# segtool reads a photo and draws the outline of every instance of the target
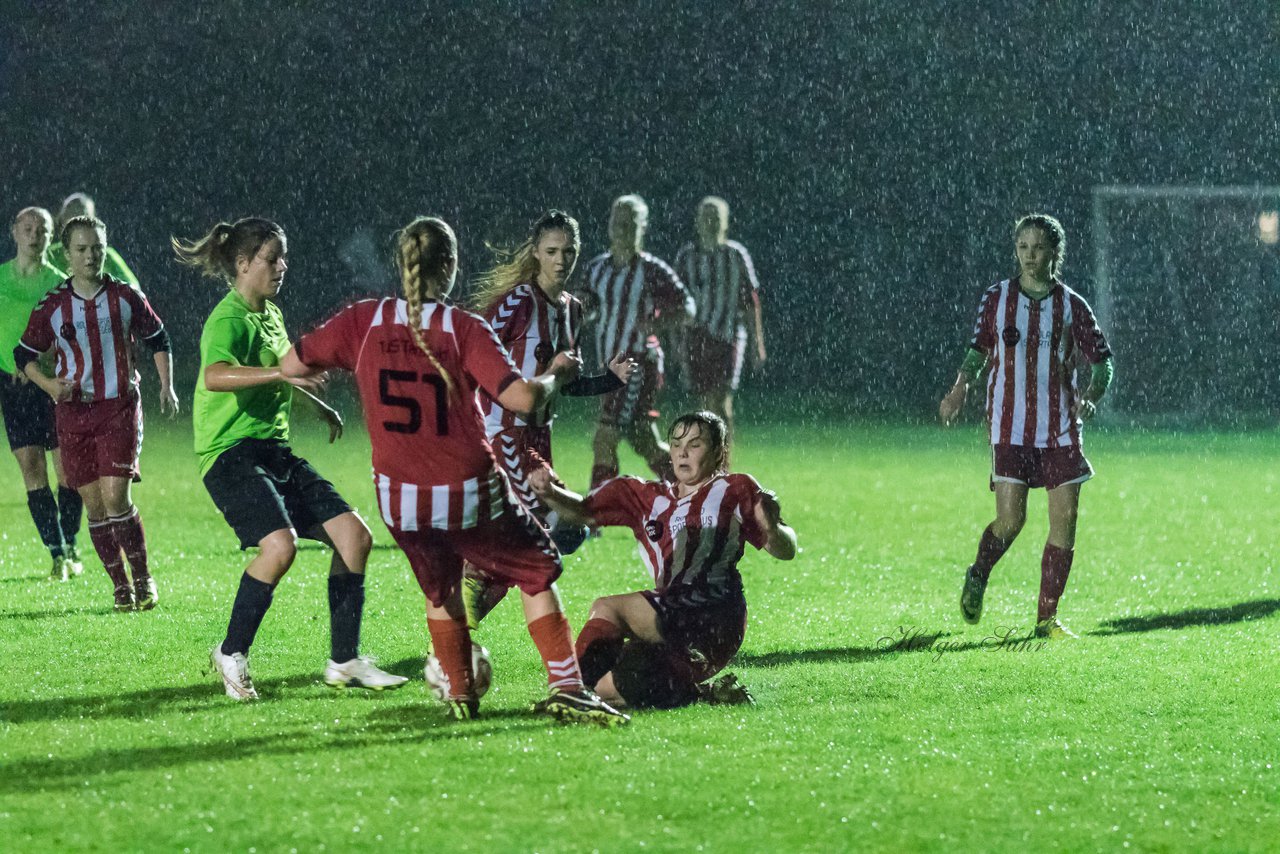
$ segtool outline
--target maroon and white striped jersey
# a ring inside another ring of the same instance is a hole
[[[298,341],[294,348],[302,363],[319,368],[342,368],[354,372],[372,447],[374,477],[381,513],[388,526],[404,531],[431,528],[457,530],[474,527],[483,519],[498,519],[509,496],[506,480],[498,470],[476,398],[477,388],[497,397],[520,376],[489,325],[479,316],[432,301],[424,302],[419,326],[429,349],[454,382],[451,392],[439,372],[416,344],[410,332],[407,303],[403,299],[362,300],[346,308]]]
[[[596,256],[587,266],[582,297],[589,312],[594,315],[594,340],[599,366],[603,367],[619,352],[641,357],[648,350],[660,349],[654,325],[660,317],[682,313],[693,319],[696,311],[695,301],[676,272],[662,260],[647,252],[640,252],[629,264],[619,267],[614,264],[610,252]]]
[[[714,338],[729,343],[746,337],[748,313],[759,300],[759,285],[751,258],[745,247],[736,241],[729,240],[709,252],[703,251],[698,244],[691,242],[682,247],[676,258],[675,267],[696,301],[697,311],[696,325],[704,329]]]
[[[56,349],[55,376],[73,383],[72,400],[86,402],[112,399],[136,392],[140,378],[134,362],[132,342],[153,337],[163,332],[163,323],[139,288],[105,276],[102,285],[91,298],[80,297],[74,290],[70,278],[49,292],[32,313],[19,345],[37,354]]]
[[[545,372],[556,353],[576,349],[582,310],[582,302],[567,293],[562,293],[558,302],[553,303],[536,284],[523,283],[516,286],[495,302],[486,313],[486,319],[508,351],[522,377],[529,379]],[[509,428],[549,423],[554,414],[549,409],[528,418],[506,410],[482,390],[479,397],[485,416],[486,435],[491,439],[498,433]]]
[[[637,540],[639,555],[654,579],[655,588],[669,604],[697,606],[742,596],[742,582],[737,566],[748,542],[757,549],[764,547],[767,535],[757,522],[756,511],[763,493],[759,484],[748,474],[718,475],[694,493],[682,499],[677,498],[674,485],[628,477],[613,478],[599,485],[585,500],[587,511],[598,524],[630,527]]]
[[[1083,298],[1058,280],[1045,298],[1036,300],[1022,291],[1016,278],[996,283],[986,291],[981,302],[970,347],[987,355],[993,364],[987,382],[987,412],[992,443],[1047,448],[1080,445],[1080,421],[1069,412],[1078,392],[1076,370],[1082,363],[1097,364],[1112,354],[1091,308]]]

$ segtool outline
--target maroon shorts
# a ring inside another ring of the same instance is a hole
[[[694,328],[687,331],[687,350],[690,384],[694,392],[700,394],[724,393],[737,390],[740,382],[746,345],[746,329],[739,329],[734,341],[724,341],[709,334],[703,329]]]
[[[54,411],[62,462],[68,487],[79,488],[104,477],[124,477],[136,480],[140,476],[139,457],[143,434],[142,411],[137,395],[127,395],[118,398],[88,403],[66,402],[56,405]]]
[[[1055,448],[1041,448],[1001,444],[993,445],[993,464],[990,487],[994,491],[997,482],[1020,483],[1032,488],[1053,489],[1067,484],[1082,483],[1092,477],[1094,472],[1079,446],[1070,446]]]
[[[449,599],[461,581],[464,560],[503,583],[516,586],[529,595],[535,595],[549,589],[562,572],[560,555],[546,531],[521,508],[508,504],[502,516],[469,529],[455,530],[428,529],[417,531],[389,530],[398,545],[404,552],[424,594],[433,605],[440,607]]]
[[[654,407],[664,382],[663,358],[661,349],[651,349],[640,355],[632,354],[639,363],[626,386],[603,397],[599,421],[600,425],[626,429],[639,422],[654,421],[659,417],[659,413]]]

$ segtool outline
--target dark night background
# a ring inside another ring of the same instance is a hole
[[[1012,271],[1010,224],[1019,214],[1040,209],[1059,215],[1069,232],[1066,280],[1093,300],[1090,189],[1094,184],[1277,184],[1276,8],[1269,2],[1070,2],[624,3],[259,4],[31,3],[4,13],[0,66],[0,180],[9,212],[33,203],[52,208],[71,190],[86,190],[176,338],[180,391],[194,383],[198,329],[221,290],[173,263],[167,245],[169,235],[198,236],[216,221],[254,214],[275,218],[289,231],[291,269],[281,301],[296,332],[346,299],[390,284],[388,267],[369,279],[366,262],[341,260],[354,234],[370,235],[382,261],[389,233],[417,213],[437,212],[454,224],[462,240],[464,275],[488,266],[485,241],[513,244],[544,207],[564,207],[583,221],[585,258],[605,248],[607,205],[619,192],[641,192],[652,208],[648,248],[668,260],[691,234],[693,205],[705,193],[723,194],[733,207],[731,234],[752,250],[765,290],[771,362],[754,391],[800,389],[850,409],[927,417],[954,376],[981,289]],[[1263,280],[1246,336],[1259,361],[1239,366],[1233,392],[1270,405],[1276,329],[1265,255],[1253,249]],[[1203,269],[1179,287],[1233,287],[1232,277]],[[1152,242],[1139,220],[1115,241]],[[1170,358],[1212,358],[1209,340]],[[1119,358],[1120,380],[1136,385]]]

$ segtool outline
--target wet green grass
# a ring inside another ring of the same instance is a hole
[[[1045,519],[1043,494],[1032,497],[1028,527],[994,574],[983,625],[968,628],[956,613],[960,580],[993,505],[986,488],[987,450],[978,428],[744,425],[735,463],[778,492],[804,552],[789,564],[752,551],[744,561],[752,621],[735,669],[759,698],[754,708],[701,707],[638,716],[619,733],[550,725],[523,710],[545,690],[540,667],[515,603],[504,603],[481,630],[497,669],[482,721],[446,724],[422,688],[423,599],[377,523],[363,649],[415,681],[397,694],[333,693],[318,682],[328,647],[323,553],[306,549],[278,592],[251,657],[263,702],[235,706],[206,671],[207,649],[220,638],[244,558],[196,478],[187,427],[150,420],[137,490],[163,600],[154,613],[114,615],[106,577],[91,557],[85,576],[63,585],[48,582],[10,457],[0,464],[7,487],[0,497],[0,650],[6,675],[0,693],[0,835],[5,850],[605,850],[1266,850],[1280,837],[1278,685],[1280,441],[1275,434],[1191,435],[1095,432],[1088,449],[1099,476],[1084,489],[1076,564],[1061,615],[1084,639],[1052,646],[993,644],[1009,628],[1025,633],[1033,618]],[[580,627],[592,597],[645,586],[628,533],[612,530],[569,560],[561,589],[572,623]],[[365,439],[353,434],[333,450],[305,431],[296,445],[374,520]],[[559,467],[572,481],[586,478],[588,450],[581,422],[570,420],[559,428]]]

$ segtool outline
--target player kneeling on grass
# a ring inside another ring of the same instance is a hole
[[[987,382],[986,406],[993,452],[991,487],[996,497],[997,517],[983,532],[974,564],[967,571],[960,599],[961,616],[972,625],[979,621],[990,572],[1024,526],[1029,488],[1044,487],[1048,496],[1049,532],[1042,558],[1036,636],[1054,639],[1077,638],[1057,620],[1057,609],[1072,565],[1080,487],[1094,472],[1083,452],[1082,423],[1093,415],[1113,376],[1111,351],[1088,303],[1057,278],[1065,252],[1065,231],[1055,218],[1040,214],[1023,217],[1015,225],[1014,236],[1019,275],[991,286],[983,297],[970,346],[954,386],[940,402],[940,418],[949,425],[961,411],[970,383],[976,380],[989,363],[993,366]],[[1076,368],[1082,362],[1092,365],[1090,383],[1082,392],[1077,385]]]
[[[487,437],[475,394],[482,389],[505,409],[525,413],[539,411],[580,369],[580,359],[566,352],[555,356],[542,376],[523,378],[484,319],[446,304],[458,270],[457,240],[451,228],[440,218],[419,217],[398,232],[395,251],[404,297],[360,301],[340,311],[316,330],[302,337],[282,362],[285,375],[302,379],[332,367],[353,371],[369,431],[379,511],[392,536],[404,552],[426,598],[427,623],[433,648],[450,686],[445,708],[457,719],[476,717],[480,700],[475,687],[470,639],[461,592],[463,561],[520,589],[528,628],[549,676],[550,694],[534,708],[562,720],[615,726],[630,720],[585,688],[574,653],[572,635],[553,584],[562,571],[560,555],[545,529],[513,497]]]
[[[585,679],[608,702],[636,707],[673,708],[702,699],[712,702],[752,702],[751,696],[731,673],[711,681],[735,655],[744,638],[747,610],[738,564],[747,543],[785,561],[796,555],[796,532],[781,520],[778,500],[748,475],[728,472],[727,427],[719,416],[705,410],[679,417],[667,433],[675,483],[620,477],[606,481],[584,498],[559,487],[549,469],[540,469],[530,477],[540,496],[566,519],[593,526],[629,526],[637,539],[640,556],[655,580],[654,590],[597,598],[575,646]]]
[[[364,574],[372,542],[368,527],[327,480],[289,448],[289,416],[295,391],[313,403],[330,428],[330,442],[342,435],[342,421],[336,412],[309,392],[320,387],[322,378],[295,379],[283,376],[278,362],[290,347],[280,308],[275,304],[287,269],[285,235],[280,226],[266,219],[248,218],[232,224],[220,223],[198,241],[172,240],[178,260],[232,286],[207,319],[200,340],[201,359],[194,404],[193,423],[202,479],[213,501],[240,540],[241,549],[260,548],[241,576],[225,639],[211,650],[211,661],[222,678],[227,695],[240,701],[258,698],[249,672],[247,654],[271,601],[276,586],[294,562],[298,535],[333,547],[328,586],[331,623],[331,655],[324,672],[324,682],[335,687],[357,686],[377,690],[400,687],[407,679],[383,671],[357,655],[364,602]]]
[[[171,417],[178,412],[178,401],[171,384],[172,368],[169,337],[162,322],[140,289],[103,274],[107,235],[105,223],[93,217],[78,216],[66,222],[61,237],[67,252],[70,278],[47,294],[31,315],[14,357],[17,368],[54,399],[58,444],[68,487],[78,490],[88,516],[91,541],[114,587],[114,606],[117,611],[150,610],[158,601],[157,587],[150,571],[142,520],[131,499],[130,486],[138,477],[143,424],[139,389],[140,377],[133,361],[135,340],[150,348],[158,376],[161,410]],[[46,377],[37,359],[50,349],[56,352],[55,377]],[[122,552],[133,572],[132,585],[125,568]]]

